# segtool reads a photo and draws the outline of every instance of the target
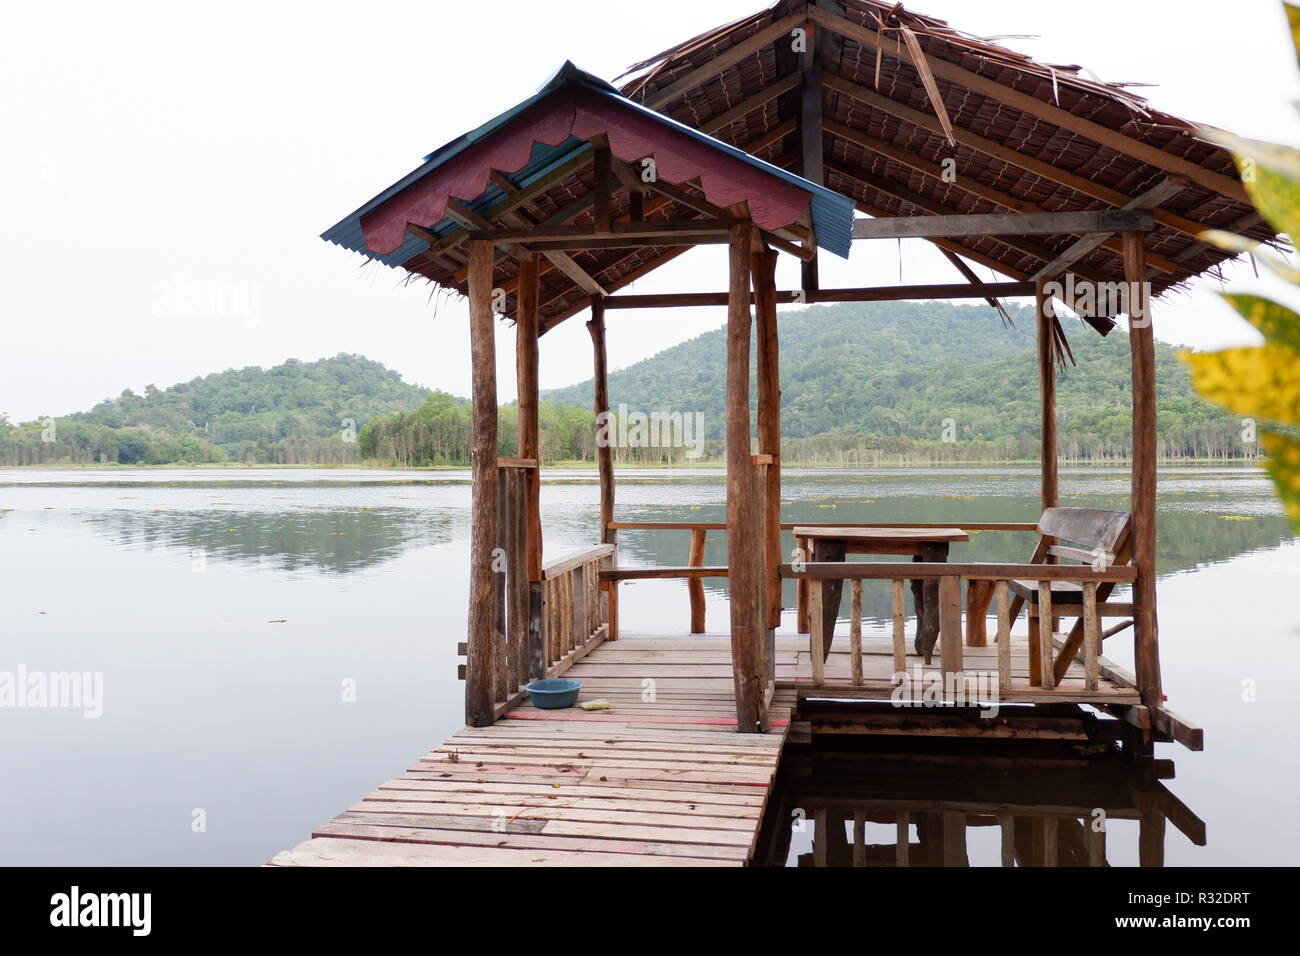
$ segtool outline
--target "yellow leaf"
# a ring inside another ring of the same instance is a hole
[[[1229,302],[1239,314],[1259,330],[1270,343],[1292,349],[1297,353],[1296,360],[1300,362],[1300,316],[1282,304],[1254,295],[1244,294],[1224,294],[1223,298]]]
[[[1300,171],[1294,167],[1300,166],[1300,151],[1285,149],[1290,155],[1285,159],[1272,149],[1266,153],[1238,154],[1238,164],[1245,186],[1257,209],[1274,228],[1291,236],[1300,236]],[[1272,147],[1274,144],[1256,144]]]
[[[1261,436],[1264,449],[1269,456],[1265,466],[1273,480],[1288,517],[1294,529],[1300,532],[1300,443],[1291,438],[1274,432],[1264,431]]]
[[[1291,33],[1293,44],[1297,53],[1297,61],[1300,62],[1300,8],[1293,4],[1284,2],[1283,5],[1286,15]]]
[[[1190,368],[1194,386],[1207,399],[1237,414],[1268,421],[1300,425],[1300,365],[1291,349],[1267,343],[1260,347],[1235,348],[1209,353],[1180,352],[1180,357]]]

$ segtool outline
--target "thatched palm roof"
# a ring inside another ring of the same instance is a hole
[[[773,7],[706,33],[634,65],[621,91],[630,99],[772,164],[804,175],[855,201],[859,210],[871,216],[1081,211],[1124,207],[1153,208],[1157,228],[1147,236],[1149,273],[1155,295],[1215,267],[1230,255],[1197,238],[1205,228],[1229,229],[1264,241],[1274,233],[1250,206],[1229,153],[1201,136],[1196,124],[1153,109],[1124,86],[1098,82],[1076,66],[1045,64],[893,4],[868,0],[779,1]],[[465,291],[466,236],[471,228],[592,223],[595,179],[590,144],[536,145],[523,168],[493,171],[488,186],[477,195],[454,197],[436,222],[414,222],[397,249],[366,250],[361,219],[377,202],[420,176],[422,167],[327,232],[325,237],[455,291]],[[1083,280],[1119,281],[1124,278],[1118,235],[1087,248],[1076,234],[934,239],[969,279],[974,276],[963,258],[1020,281],[1063,268]],[[543,331],[586,307],[593,292],[614,292],[691,248],[678,245],[572,251],[569,266],[543,262],[540,295]],[[697,182],[666,183],[645,198],[645,217],[662,220],[724,215]],[[517,266],[508,249],[501,249],[494,283],[513,295]],[[820,157],[811,167],[804,161],[804,123],[820,125]],[[612,200],[615,218],[630,213],[630,192],[621,187]],[[795,50],[794,30],[812,38],[812,54]],[[807,223],[783,234],[791,242],[807,238]]]
[[[629,96],[731,143],[752,144],[761,157],[799,169],[799,131],[804,65],[792,48],[791,30],[812,27],[821,104],[825,184],[857,200],[861,211],[873,216],[1091,210],[1125,206],[1151,189],[1163,196],[1147,246],[1155,294],[1208,270],[1230,256],[1196,238],[1206,227],[1227,228],[1265,241],[1274,235],[1249,204],[1229,152],[1201,137],[1197,124],[1153,109],[1124,86],[1091,80],[1079,66],[1042,63],[892,3],[855,0],[782,3],[715,30],[631,67],[637,77],[622,87]],[[1028,279],[1070,246],[1077,236],[981,237],[937,244],[1016,279]],[[1124,275],[1117,237],[1079,259],[1072,271],[1082,278],[1121,280]],[[944,160],[954,160],[955,181],[944,180]]]

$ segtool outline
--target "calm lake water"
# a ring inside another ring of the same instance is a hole
[[[0,672],[102,672],[101,716],[72,709],[0,708],[0,864],[257,864],[288,847],[463,726],[456,646],[465,634],[469,493],[467,472],[259,471],[0,471]],[[1160,627],[1165,686],[1171,708],[1207,728],[1204,754],[1161,744],[1157,756],[1174,758],[1178,776],[1166,786],[1207,825],[1208,846],[1196,847],[1171,825],[1165,843],[1168,864],[1293,864],[1300,838],[1290,821],[1300,776],[1300,733],[1290,711],[1300,656],[1300,551],[1261,471],[1253,468],[1178,467],[1163,470],[1160,483]],[[1036,470],[1024,468],[787,471],[783,521],[1034,521],[1038,515]],[[719,470],[619,472],[618,519],[723,521],[725,486]],[[594,542],[598,492],[591,472],[548,471],[542,496],[548,558]],[[689,624],[684,581],[647,581],[624,585],[620,614],[625,631],[682,634]],[[1061,503],[1126,510],[1128,477],[1123,469],[1065,470]],[[685,564],[689,534],[659,531],[621,534],[623,564]],[[953,560],[1026,561],[1035,540],[1030,533],[980,533],[953,548]],[[970,843],[970,862],[997,862],[997,828]],[[710,628],[726,622],[725,583],[708,582]],[[1111,863],[1136,862],[1136,840],[1114,836]],[[1108,641],[1106,655],[1131,665],[1131,638]],[[889,598],[867,590],[865,611],[883,620]],[[710,540],[707,564],[724,561],[723,544]],[[790,856],[806,851],[807,836],[796,835]]]

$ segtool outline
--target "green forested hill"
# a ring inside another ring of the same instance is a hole
[[[271,368],[252,367],[215,373],[162,389],[149,384],[141,395],[129,389],[83,413],[15,426],[0,419],[0,460],[9,465],[58,461],[162,464],[179,461],[207,463],[229,460],[269,463],[336,463],[357,460],[356,432],[371,419],[395,412],[408,412],[420,406],[430,391],[403,381],[400,375],[363,356],[343,354],[310,363],[292,359]]]
[[[901,302],[843,303],[781,314],[782,435],[790,442],[786,457],[825,460],[872,457],[871,450],[904,453],[930,443],[942,444],[946,423],[960,444],[975,441],[988,446],[980,453],[1015,458],[1035,456],[1039,432],[1033,310],[1022,306],[1008,307],[1015,327],[1007,327],[988,306]],[[1062,454],[1072,458],[1125,456],[1129,448],[1130,394],[1128,340],[1121,327],[1104,338],[1070,317],[1063,320],[1077,363],[1057,373]],[[646,413],[663,410],[703,412],[709,439],[721,439],[724,427],[725,337],[720,329],[689,340],[610,376],[611,404]],[[1157,372],[1162,454],[1173,456],[1243,454],[1237,421],[1198,399],[1173,347],[1157,342]],[[547,399],[562,402],[590,402],[591,381],[547,393]]]
[[[1039,411],[1032,311],[1011,306],[1011,328],[985,305],[891,302],[838,304],[785,313],[780,319],[783,447],[786,460],[815,462],[952,461],[1033,459],[1038,455]],[[275,464],[351,463],[366,459],[405,465],[464,464],[468,456],[469,406],[465,400],[404,382],[398,374],[362,356],[342,354],[328,359],[225,371],[138,395],[129,390],[82,413],[14,426],[0,416],[0,465],[115,462],[125,464],[248,462]],[[1103,338],[1074,319],[1064,321],[1078,364],[1059,372],[1060,451],[1067,460],[1091,460],[1128,456],[1130,412],[1128,340],[1121,328]],[[706,458],[724,455],[725,339],[716,329],[611,375],[611,403],[634,412],[701,413]],[[1256,451],[1240,442],[1240,422],[1197,399],[1172,347],[1157,343],[1160,452],[1165,457],[1242,456]],[[595,448],[590,381],[548,393],[540,408],[543,460],[591,459]],[[617,448],[619,460],[643,462],[682,461],[683,449]],[[498,452],[515,455],[515,407],[501,409]]]
[[[141,396],[129,390],[70,418],[113,427],[139,425],[176,430],[192,427],[233,456],[242,442],[310,437],[331,437],[345,428],[349,418],[358,426],[379,414],[412,410],[422,403],[429,390],[404,382],[399,374],[379,363],[359,355],[341,354],[309,363],[292,358],[267,370],[256,366],[211,374],[161,390],[149,385]]]

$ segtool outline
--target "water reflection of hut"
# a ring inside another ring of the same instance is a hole
[[[1077,746],[1017,744],[1000,747],[948,748],[925,752],[909,744],[906,750],[880,748],[860,752],[812,750],[783,762],[756,861],[768,866],[971,866],[967,835],[973,830],[997,829],[998,853],[989,853],[986,862],[1006,866],[1110,866],[1120,839],[1132,839],[1132,828],[1110,826],[1117,821],[1137,822],[1136,858],[1141,866],[1163,866],[1167,821],[1196,846],[1206,845],[1206,825],[1162,783],[1174,776],[1173,760],[1130,761],[1092,754]]]

